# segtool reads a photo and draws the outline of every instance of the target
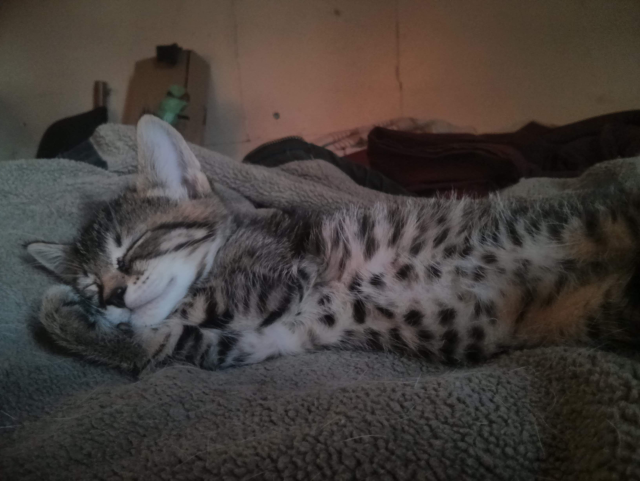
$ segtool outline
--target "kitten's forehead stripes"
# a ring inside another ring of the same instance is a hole
[[[138,253],[134,250],[129,252],[129,257],[125,256],[126,262],[130,264],[140,261],[148,261],[154,259],[202,244],[215,237],[215,233],[208,233],[197,238],[180,243],[170,249],[160,250],[149,249],[145,252]]]
[[[149,229],[149,231],[169,230],[184,229],[215,229],[215,224],[211,222],[187,221],[175,221],[173,222],[168,222],[162,223]]]

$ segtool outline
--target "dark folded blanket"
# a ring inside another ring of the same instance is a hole
[[[548,127],[532,122],[516,132],[504,134],[439,134],[415,133],[376,128],[370,132],[367,155],[372,167],[415,194],[429,196],[439,192],[455,190],[459,193],[483,195],[516,183],[520,178],[537,177],[577,177],[589,167],[601,161],[638,155],[640,151],[640,111],[631,111],[601,116],[556,128]]]

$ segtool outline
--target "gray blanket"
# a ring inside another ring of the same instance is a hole
[[[325,352],[278,359],[252,366],[211,373],[186,366],[168,367],[139,379],[66,357],[42,340],[33,320],[41,294],[54,281],[25,261],[20,244],[34,239],[69,240],[84,217],[82,206],[88,201],[110,197],[129,181],[136,161],[132,130],[126,127],[104,126],[93,136],[94,145],[110,166],[108,171],[66,160],[27,160],[0,163],[0,351],[0,479],[272,479],[322,480],[327,479],[640,479],[640,363],[636,354],[581,348],[547,348],[511,353],[474,369],[450,369],[390,354],[350,352]],[[320,161],[296,162],[274,170],[236,163],[217,154],[196,148],[196,153],[228,202],[239,209],[253,208],[244,198],[261,207],[334,209],[347,202],[366,203],[385,200],[385,196],[356,186],[338,170]],[[504,195],[549,195],[569,189],[586,189],[603,180],[633,184],[638,182],[638,159],[603,164],[578,180],[524,183]]]

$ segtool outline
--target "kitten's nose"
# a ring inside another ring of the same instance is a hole
[[[116,288],[110,292],[108,296],[105,300],[105,305],[110,305],[121,308],[126,308],[124,297],[126,290],[126,286],[122,286]]]

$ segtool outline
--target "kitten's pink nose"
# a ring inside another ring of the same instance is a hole
[[[110,292],[108,296],[104,301],[105,305],[110,305],[121,308],[126,308],[124,297],[126,290],[126,286],[122,286],[114,289]]]

